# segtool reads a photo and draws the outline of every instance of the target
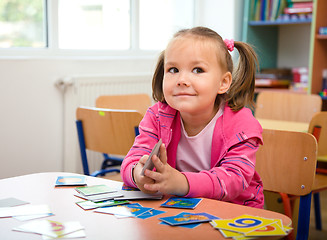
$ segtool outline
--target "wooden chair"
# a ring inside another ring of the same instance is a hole
[[[103,95],[99,96],[96,100],[96,106],[97,108],[120,109],[125,109],[135,110],[139,112],[144,116],[148,108],[151,104],[151,99],[149,95],[147,94],[142,93],[138,94],[134,94],[116,95]],[[117,165],[121,165],[122,159],[114,159],[113,157],[109,157],[107,154],[103,154],[105,159],[102,164],[102,169]]]
[[[256,169],[262,179],[264,190],[279,193],[281,193],[281,196],[288,195],[300,196],[300,201],[297,234],[297,239],[307,239],[308,237],[310,217],[311,197],[312,186],[314,182],[317,157],[317,144],[316,140],[312,134],[306,133],[264,129],[263,132],[263,137],[264,145],[259,148],[256,155]],[[284,206],[290,205],[290,201],[284,201]],[[292,217],[290,213],[286,212],[284,213],[290,217]],[[292,232],[290,236],[292,238]]]
[[[149,95],[147,94],[129,94],[127,95],[105,95],[99,96],[96,100],[96,107],[100,108],[119,109],[129,109],[136,110],[142,114],[143,115],[145,114],[148,108],[151,104],[151,99]]]
[[[322,104],[322,100],[320,96],[313,94],[305,94],[286,92],[281,92],[265,91],[259,93],[256,100],[255,117],[260,118],[289,121],[304,122],[309,123],[314,114],[321,111]]]
[[[322,230],[320,202],[319,192],[327,189],[327,169],[319,167],[319,163],[327,162],[327,112],[320,112],[315,114],[310,122],[309,128],[308,132],[313,134],[316,138],[318,143],[318,155],[317,159],[318,163],[317,162],[316,176],[313,188],[314,198],[315,217],[316,229],[318,230]]]
[[[76,111],[76,123],[78,135],[84,174],[94,176],[103,175],[106,173],[114,171],[119,172],[119,169],[107,169],[106,165],[102,164],[101,170],[95,172],[91,174],[89,172],[88,161],[86,151],[86,149],[102,153],[108,158],[106,161],[116,160],[121,162],[124,158],[118,158],[111,155],[116,155],[125,156],[131,147],[138,132],[138,126],[143,116],[138,112],[134,110],[118,110],[95,108],[79,107]]]

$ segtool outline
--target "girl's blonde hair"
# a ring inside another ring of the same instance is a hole
[[[224,69],[232,74],[232,83],[229,90],[225,94],[221,95],[218,94],[216,98],[216,104],[218,107],[223,99],[227,101],[232,110],[237,111],[246,106],[253,109],[254,105],[253,97],[254,99],[255,80],[256,66],[258,66],[258,62],[256,54],[252,47],[248,44],[243,42],[237,41],[234,42],[234,47],[239,51],[239,56],[238,65],[234,71],[232,58],[221,36],[211,29],[203,27],[195,27],[195,28],[180,30],[174,36],[172,40],[181,37],[193,37],[204,40],[210,40],[218,47],[216,48],[218,61]],[[162,86],[164,75],[164,70],[165,50],[159,56],[152,81],[152,96],[155,101],[166,102],[164,96]]]

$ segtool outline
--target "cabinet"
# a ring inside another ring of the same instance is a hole
[[[305,58],[305,65],[302,67],[308,67],[309,72],[308,89],[308,93],[313,93],[317,94],[321,91],[322,83],[322,70],[327,68],[327,36],[322,36],[317,34],[320,27],[327,26],[327,20],[326,16],[327,10],[327,0],[314,0],[312,19],[295,20],[285,21],[252,21],[251,16],[253,9],[253,0],[246,0],[244,7],[244,15],[242,41],[246,42],[254,46],[259,58],[260,69],[284,67],[295,67],[293,66],[278,66],[281,57],[289,56],[284,62],[292,64],[293,60],[295,61]],[[292,36],[291,41],[282,55],[279,48],[280,40],[284,37],[279,34],[289,33],[293,34],[297,34],[305,31],[307,36]],[[288,50],[293,44],[295,45],[304,38],[307,38],[302,46],[296,49],[297,52],[305,52],[299,57],[294,55],[294,51],[288,54]],[[296,31],[293,33],[291,29],[304,29]],[[280,30],[287,26],[287,30]]]
[[[322,73],[323,69],[327,69],[327,35],[319,35],[319,27],[327,27],[327,16],[326,18],[327,10],[327,0],[314,0],[314,16],[312,24],[311,38],[310,55],[310,60],[309,67],[310,73],[309,78],[311,81],[311,93],[320,93],[322,86]]]

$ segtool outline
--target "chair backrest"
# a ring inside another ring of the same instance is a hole
[[[315,138],[312,134],[300,132],[294,132],[277,130],[263,129],[263,137],[264,145],[259,147],[256,156],[256,170],[262,179],[264,190],[302,196],[310,193],[314,182],[317,157],[317,143]]]
[[[95,108],[78,107],[76,111],[76,119],[82,122],[83,131],[85,144],[85,148],[91,150],[103,153],[121,155],[126,155],[130,149],[135,139],[135,127],[137,127],[142,118],[141,114],[135,110],[119,110]]]
[[[309,129],[308,132],[313,134],[315,126],[320,128],[320,131],[318,143],[318,156],[327,156],[327,112],[323,111],[325,112],[319,112],[314,115],[311,120],[309,125]]]
[[[128,94],[126,95],[105,95],[99,96],[96,100],[96,107],[100,108],[119,109],[129,109],[136,110],[142,114],[143,115],[145,114],[148,108],[151,104],[151,99],[149,95],[147,94]]]
[[[314,114],[321,111],[322,103],[321,97],[317,95],[313,94],[305,94],[286,92],[281,92],[265,91],[259,93],[256,100],[255,117],[269,119],[290,121],[305,122],[309,123]]]

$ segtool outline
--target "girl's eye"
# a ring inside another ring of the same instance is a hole
[[[173,73],[178,73],[178,69],[174,67],[171,68],[170,69],[169,67],[168,72]]]
[[[200,68],[196,67],[198,68],[194,68],[192,72],[195,73],[203,73],[204,72],[202,68]]]

